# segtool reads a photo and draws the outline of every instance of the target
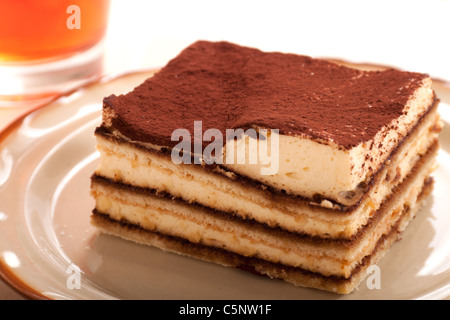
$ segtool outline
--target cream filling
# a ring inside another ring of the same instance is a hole
[[[291,231],[324,237],[337,238],[349,238],[358,231],[361,226],[366,224],[368,220],[392,191],[394,187],[403,181],[417,161],[419,155],[423,155],[437,137],[437,133],[432,130],[440,120],[436,112],[415,133],[416,137],[405,142],[400,151],[384,169],[380,176],[380,181],[371,190],[369,195],[352,214],[337,214],[332,210],[323,209],[319,206],[312,206],[301,200],[272,197],[258,187],[244,185],[233,180],[233,172],[213,173],[197,165],[176,165],[172,163],[170,157],[142,150],[125,143],[118,144],[98,135],[98,149],[101,154],[99,166],[96,173],[102,176],[129,184],[163,191],[189,202],[195,202],[221,211],[235,213],[245,218],[251,218],[272,226],[278,226]]]
[[[414,94],[405,107],[404,114],[381,129],[374,139],[360,144],[349,150],[344,150],[331,141],[315,142],[307,137],[279,135],[276,137],[279,145],[279,156],[278,165],[271,162],[267,165],[260,161],[256,164],[252,164],[248,159],[244,164],[236,164],[236,160],[230,164],[225,163],[226,167],[233,171],[278,189],[282,189],[291,194],[312,198],[316,193],[345,205],[353,205],[359,198],[358,185],[368,180],[381,166],[397,145],[409,132],[433,102],[434,96],[431,86],[431,79],[425,79],[423,85]],[[227,143],[225,150],[233,150],[233,154],[256,154],[256,144],[259,150],[265,144],[272,145],[270,134],[267,140],[259,140],[255,143],[255,138],[244,136],[235,143],[232,141]],[[277,173],[268,175],[261,174],[263,168],[268,168],[278,166]],[[245,151],[254,149],[251,153]]]
[[[298,267],[325,275],[335,275],[349,277],[354,269],[362,260],[366,256],[372,253],[379,239],[385,234],[389,233],[390,229],[405,211],[405,208],[414,209],[416,205],[416,201],[423,187],[424,182],[429,174],[433,165],[432,157],[422,167],[420,171],[408,185],[397,194],[395,200],[383,209],[387,212],[377,224],[370,227],[358,243],[350,247],[337,245],[332,242],[326,242],[318,245],[300,238],[285,238],[279,235],[268,233],[258,228],[247,227],[234,220],[208,214],[208,210],[154,196],[146,196],[93,182],[92,193],[96,200],[96,209],[100,212],[109,214],[112,219],[119,221],[124,219],[145,229],[183,238],[192,242],[220,248],[246,256],[257,257],[265,260],[290,266]]]

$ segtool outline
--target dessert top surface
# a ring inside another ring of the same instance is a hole
[[[131,139],[166,146],[175,146],[178,142],[170,141],[174,129],[184,128],[194,133],[194,121],[202,121],[203,132],[211,128],[218,129],[225,134],[226,129],[260,127],[279,130],[281,134],[305,136],[323,143],[333,142],[348,150],[362,142],[371,140],[380,129],[403,114],[405,105],[417,88],[421,86],[427,75],[390,69],[383,71],[363,71],[338,65],[327,61],[298,55],[275,52],[266,52],[225,42],[215,42],[199,41],[186,48],[155,75],[126,95],[105,97],[104,103],[114,109],[113,126]]]

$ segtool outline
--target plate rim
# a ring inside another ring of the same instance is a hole
[[[102,75],[80,86],[52,97],[49,101],[32,107],[19,114],[9,121],[0,131],[0,144],[4,142],[13,132],[20,127],[26,117],[43,109],[51,105],[61,99],[69,96],[77,92],[99,84],[104,84],[124,77],[138,75],[148,73],[157,73],[161,68],[145,68],[117,73]],[[28,284],[22,279],[8,266],[0,259],[0,278],[3,282],[20,295],[27,299],[34,300],[54,300]],[[369,63],[356,63],[338,59],[329,58],[327,59],[336,63],[351,66],[358,68],[383,69],[388,69],[393,67]],[[433,85],[436,85],[450,92],[450,82],[444,80],[432,78]],[[450,295],[443,299],[450,299]]]
[[[31,107],[12,118],[0,131],[0,144],[2,143],[21,126],[25,118],[55,103],[61,99],[68,97],[75,93],[89,88],[99,84],[103,84],[129,76],[135,76],[148,73],[155,73],[161,69],[159,68],[144,68],[142,69],[134,70],[111,74],[101,75],[96,78],[91,80],[80,86],[56,95],[44,103]],[[18,294],[27,299],[34,300],[54,300],[29,285],[22,279],[9,267],[0,259],[0,280],[1,280]]]

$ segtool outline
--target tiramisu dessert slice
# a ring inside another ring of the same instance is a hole
[[[364,71],[305,56],[273,52],[269,53],[229,43],[198,41],[184,50],[157,73],[128,94],[104,98],[102,124],[95,130],[101,162],[92,177],[92,194],[96,201],[91,222],[104,232],[169,251],[255,272],[303,286],[348,294],[365,278],[367,269],[381,258],[415,215],[432,189],[431,173],[435,165],[441,121],[437,111],[438,102],[427,75],[390,69],[382,71]]]

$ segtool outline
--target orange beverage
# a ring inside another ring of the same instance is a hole
[[[0,0],[0,64],[12,62],[34,62],[38,60],[59,58],[71,55],[94,46],[103,38],[106,30],[108,14],[109,0]]]

